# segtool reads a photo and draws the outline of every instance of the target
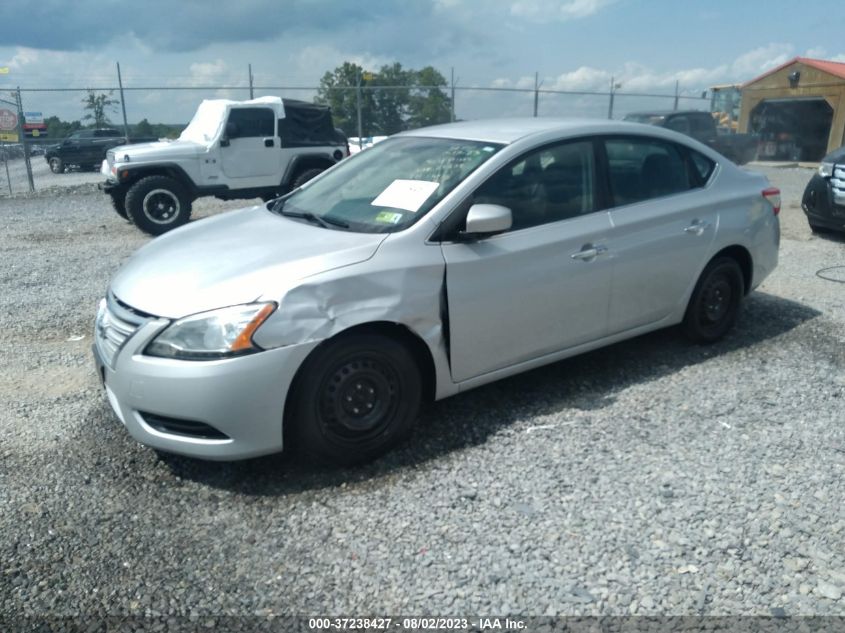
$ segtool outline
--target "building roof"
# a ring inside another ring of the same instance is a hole
[[[796,57],[768,71],[741,85],[744,88],[789,66],[795,63],[801,63],[805,65],[822,71],[845,80],[845,63],[802,57]]]

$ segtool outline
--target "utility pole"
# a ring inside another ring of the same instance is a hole
[[[678,110],[679,100],[679,80],[676,80],[675,90],[674,103],[673,110],[676,111]]]
[[[615,79],[612,75],[610,82],[609,106],[608,111],[608,119],[612,119],[613,117],[614,98],[615,90]]]
[[[120,99],[122,111],[124,129],[124,133],[128,144],[129,141],[129,130],[127,120],[126,110],[125,103],[125,98],[120,67],[119,62],[116,62],[117,71],[120,95]]]
[[[534,99],[533,116],[536,118],[538,115],[538,107],[539,89],[539,85],[540,87],[538,76],[538,72],[535,72],[534,93]]]
[[[249,89],[250,99],[254,99],[253,79],[253,75],[251,66],[251,62],[248,66]]]
[[[356,95],[357,121],[357,129],[359,150],[363,150],[362,113],[361,94],[362,70],[359,68],[357,72]]]
[[[35,191],[34,181],[33,176],[29,152],[29,150],[24,132],[23,124],[24,114],[23,115],[22,101],[20,88],[18,85],[16,92],[16,101],[18,113],[18,128],[19,138],[23,148],[24,157],[30,193]]]
[[[451,120],[453,123],[456,119],[455,112],[455,82],[454,65],[451,68]]]

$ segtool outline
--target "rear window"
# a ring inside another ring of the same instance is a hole
[[[615,206],[621,206],[686,191],[696,186],[688,170],[688,164],[681,149],[675,144],[648,137],[609,138],[605,143],[608,161],[610,185]]]

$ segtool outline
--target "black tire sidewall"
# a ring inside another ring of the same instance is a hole
[[[300,187],[318,175],[325,171],[324,169],[316,168],[312,168],[303,171],[297,175],[294,179],[292,183],[292,190]]]
[[[288,417],[285,421],[287,436],[298,450],[325,463],[342,466],[348,466],[368,461],[382,454],[410,434],[417,417],[422,397],[421,372],[411,352],[396,340],[377,334],[355,334],[326,341],[312,353],[303,365],[290,389],[292,396],[291,406],[287,408]],[[380,362],[390,363],[399,380],[399,392],[398,406],[390,424],[376,437],[361,443],[340,439],[326,432],[319,421],[318,403],[322,386],[327,376],[338,363],[359,354],[374,354],[380,356]]]
[[[130,187],[126,195],[125,204],[127,213],[132,222],[146,233],[153,235],[160,235],[184,224],[189,220],[191,211],[191,201],[184,187],[175,179],[165,176],[147,176],[139,180]],[[168,223],[157,223],[148,218],[143,208],[144,199],[147,194],[156,189],[163,189],[169,191],[179,201],[179,211]]]
[[[718,257],[710,262],[699,277],[690,299],[683,322],[683,328],[686,335],[692,340],[699,343],[713,343],[721,339],[732,329],[738,316],[744,292],[744,280],[742,271],[736,260],[730,257]],[[703,323],[700,317],[701,303],[704,299],[704,292],[707,285],[712,278],[724,274],[731,286],[731,299],[728,311],[716,326]]]
[[[64,162],[59,157],[54,157],[49,160],[49,164],[50,168],[53,173],[59,174],[64,172]],[[54,164],[58,166],[54,168]]]
[[[126,197],[124,192],[108,193],[111,203],[111,205],[114,211],[123,219],[131,221],[126,211],[125,201]]]

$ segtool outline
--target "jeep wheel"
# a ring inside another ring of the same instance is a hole
[[[125,204],[125,193],[121,193],[108,193],[113,208],[118,215],[124,219],[131,221],[127,214]]]
[[[65,168],[62,158],[54,157],[49,159],[49,165],[52,172],[58,174],[63,173]]]
[[[324,169],[315,168],[306,170],[298,174],[295,178],[292,183],[292,190],[300,187],[324,171]]]
[[[142,230],[152,235],[160,235],[186,223],[190,219],[191,201],[186,189],[175,179],[164,176],[149,176],[139,180],[129,190],[126,197],[126,211],[133,222]]]

